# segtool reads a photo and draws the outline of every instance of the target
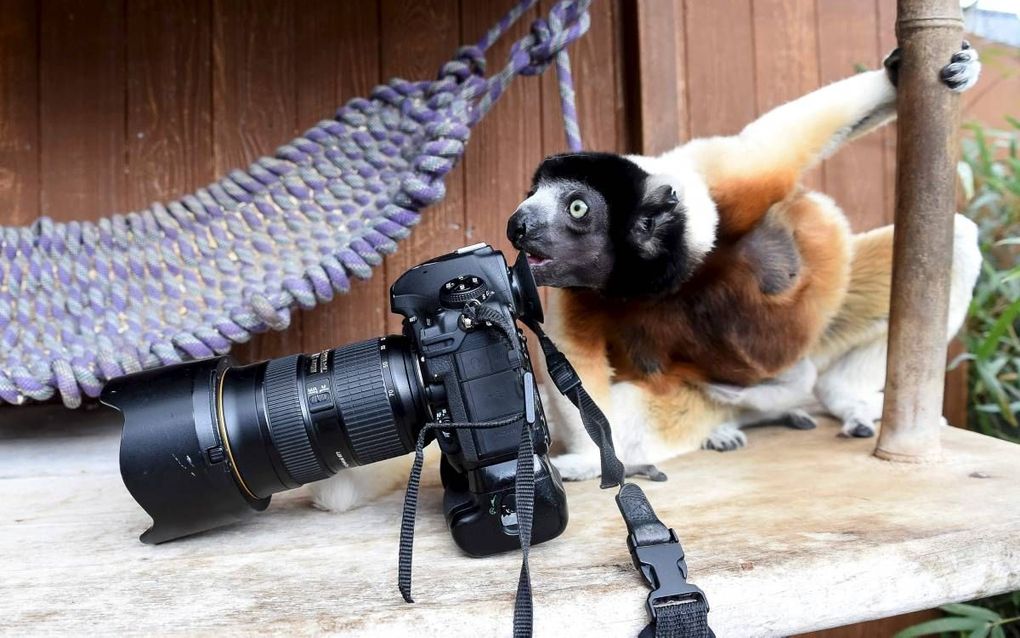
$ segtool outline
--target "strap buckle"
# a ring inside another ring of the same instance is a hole
[[[652,590],[648,595],[647,608],[653,620],[657,620],[657,608],[670,604],[684,604],[701,600],[708,612],[708,601],[703,591],[695,585],[687,582],[688,571],[684,551],[674,530],[669,528],[670,541],[648,545],[638,545],[633,534],[628,535],[627,544],[635,567],[640,570]]]

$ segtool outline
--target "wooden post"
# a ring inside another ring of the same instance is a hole
[[[884,459],[920,463],[940,457],[940,431],[946,351],[946,329],[952,253],[959,110],[958,95],[951,93],[939,79],[939,72],[962,42],[962,20],[959,0],[898,0],[896,30],[902,57],[898,85],[898,137],[894,249],[887,374],[882,427],[875,454]]]

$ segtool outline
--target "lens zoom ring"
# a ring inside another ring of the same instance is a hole
[[[320,463],[313,450],[302,413],[299,393],[301,389],[297,381],[296,371],[298,354],[287,357],[273,360],[268,363],[265,374],[265,391],[269,425],[273,439],[286,469],[294,481],[304,484],[326,478],[330,475]]]
[[[338,349],[334,358],[334,378],[342,416],[354,453],[361,465],[405,454],[409,451],[400,440],[386,388],[383,381],[383,360],[379,351],[380,345],[376,340],[352,344]]]

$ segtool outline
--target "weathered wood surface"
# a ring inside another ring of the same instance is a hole
[[[519,555],[472,560],[459,554],[446,532],[434,467],[422,494],[415,555],[415,605],[403,604],[396,589],[396,555],[401,493],[394,493],[366,507],[340,515],[313,510],[299,493],[277,498],[267,512],[246,524],[153,548],[135,540],[148,521],[123,488],[116,467],[118,430],[94,412],[95,425],[59,427],[65,412],[34,410],[37,423],[0,428],[0,634],[71,633],[194,634],[198,632],[373,635],[508,635]],[[945,431],[944,462],[925,466],[891,464],[871,457],[872,441],[836,439],[834,426],[826,423],[811,433],[768,428],[751,432],[750,448],[732,453],[699,452],[662,465],[670,481],[643,484],[662,519],[676,527],[684,540],[693,577],[711,596],[711,620],[719,636],[778,636],[888,615],[1020,588],[1020,447],[953,428]],[[612,495],[587,482],[568,485],[571,522],[564,536],[533,549],[537,636],[632,636],[643,622],[645,587],[630,564]]]

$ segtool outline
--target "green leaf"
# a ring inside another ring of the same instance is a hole
[[[1005,631],[1001,625],[997,625],[992,629],[991,634],[991,638],[1006,638]]]
[[[895,634],[894,638],[913,638],[941,633],[949,631],[972,631],[988,624],[986,620],[970,617],[946,617],[924,622],[905,629]]]
[[[1012,116],[1006,115],[1005,117],[1006,121],[1012,125],[1016,129],[1020,130],[1020,120]]]
[[[987,359],[996,350],[999,340],[1006,332],[1020,313],[1020,299],[1016,299],[1004,310],[989,332],[980,346],[976,354],[979,359]]]
[[[976,629],[969,634],[968,638],[986,638],[989,634],[992,628],[992,624],[987,624],[983,626]]]
[[[940,609],[954,615],[978,618],[994,622],[1002,620],[1001,615],[990,609],[972,604],[956,603],[941,605]]]

